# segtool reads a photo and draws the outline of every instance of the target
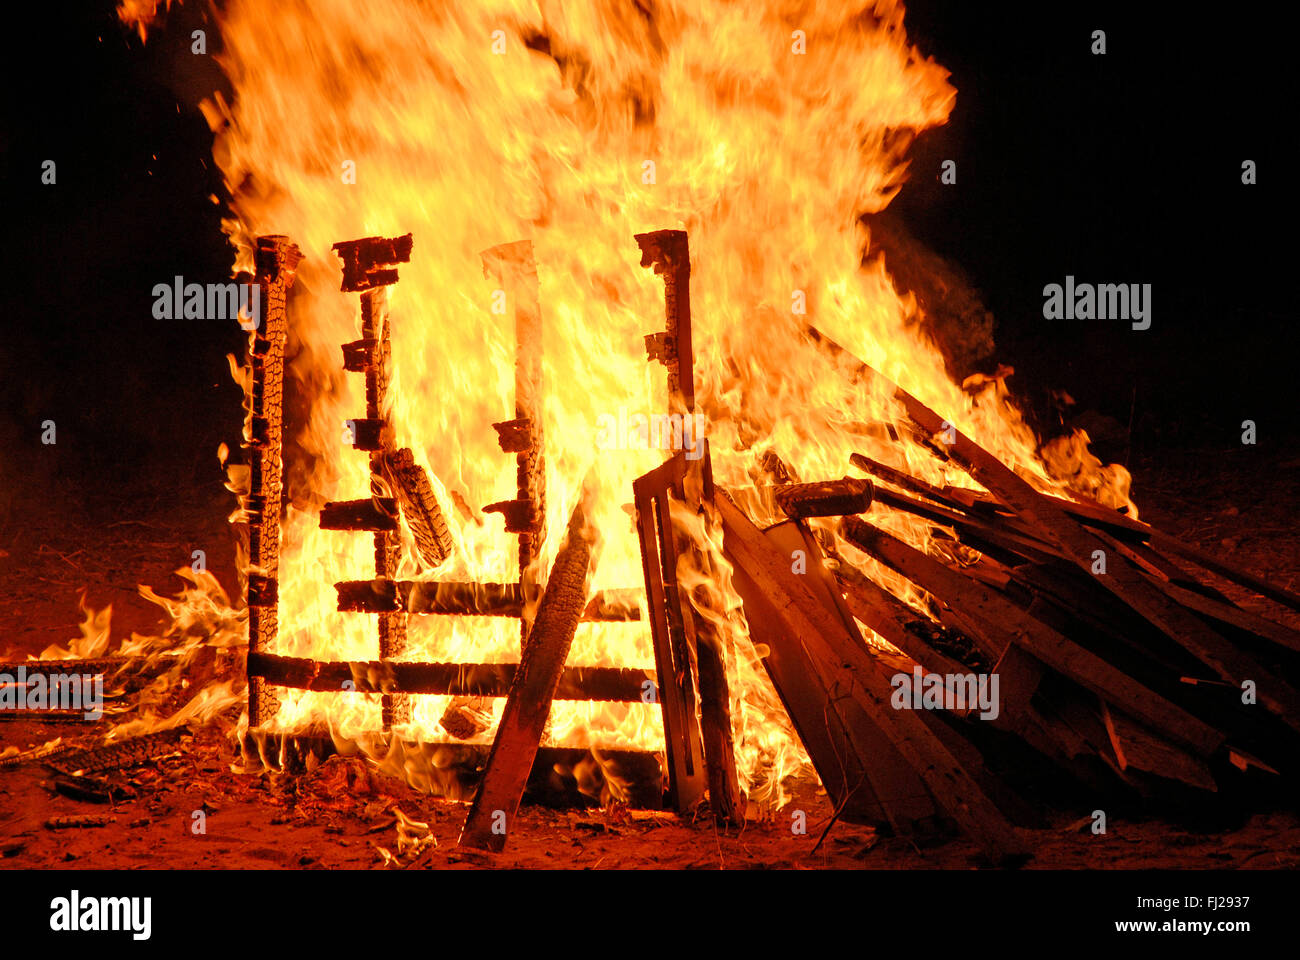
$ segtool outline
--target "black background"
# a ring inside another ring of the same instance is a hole
[[[970,270],[996,316],[999,357],[1017,369],[1009,384],[1036,399],[1048,388],[1066,389],[1084,408],[1094,408],[1138,427],[1137,443],[1206,446],[1240,443],[1240,421],[1254,418],[1270,436],[1295,435],[1290,283],[1294,245],[1284,239],[1291,210],[1285,147],[1294,83],[1279,41],[1289,33],[1281,5],[1243,3],[1228,8],[1166,3],[1135,4],[1081,3],[991,4],[913,0],[907,4],[910,38],[952,72],[959,99],[949,125],[917,141],[912,182],[897,199],[896,210],[922,239]],[[1124,321],[1044,321],[1043,285],[1063,282],[1068,273],[1085,282],[1152,283],[1152,327],[1137,333]],[[935,176],[946,158],[958,160],[958,185],[941,186]],[[1259,184],[1241,184],[1242,161],[1257,162]],[[1091,34],[1106,31],[1107,55],[1091,54]]]
[[[1285,144],[1292,108],[1286,66],[1290,19],[1282,6],[1240,4],[1215,15],[1179,4],[1006,4],[910,0],[907,24],[911,40],[952,71],[959,98],[950,125],[920,138],[913,150],[912,178],[893,208],[924,243],[967,268],[997,318],[998,357],[1018,370],[1009,384],[1035,406],[1050,388],[1065,389],[1079,404],[1136,426],[1135,446],[1213,446],[1236,442],[1243,418],[1259,421],[1262,443],[1294,432],[1291,257]],[[139,470],[212,476],[216,443],[238,437],[241,404],[223,356],[242,349],[242,335],[230,324],[153,321],[151,286],[178,273],[200,282],[224,280],[232,262],[209,194],[222,192],[197,102],[224,83],[212,59],[188,55],[190,29],[207,26],[211,53],[220,43],[204,6],[173,9],[165,27],[144,45],[115,20],[112,3],[34,5],[5,31],[4,123],[0,125],[5,283],[0,359],[0,465],[34,463],[44,418],[58,422],[60,475],[123,476]],[[1153,284],[1153,327],[1135,333],[1125,321],[1045,321],[1041,288],[1068,275],[1083,281]],[[957,185],[938,184],[943,159],[958,161]],[[1244,159],[1258,162],[1260,184],[1240,184]],[[39,183],[44,159],[58,161],[57,186]],[[1106,30],[1108,54],[1090,54],[1093,29]]]
[[[133,957],[142,949],[174,950],[194,944],[196,934],[225,939],[222,949],[237,949],[236,940],[256,937],[261,945],[338,953],[342,947],[370,950],[393,932],[375,927],[382,910],[355,909],[357,903],[391,904],[423,897],[437,904],[453,889],[464,898],[453,922],[431,921],[442,948],[460,953],[482,950],[486,938],[501,954],[528,955],[575,903],[591,904],[579,927],[585,942],[633,946],[681,944],[694,953],[722,953],[754,935],[747,927],[760,922],[765,947],[781,957],[808,953],[810,932],[820,929],[862,952],[921,953],[942,940],[961,947],[984,941],[1015,954],[1064,942],[1086,949],[1128,943],[1133,949],[1185,952],[1195,942],[1204,954],[1226,955],[1280,941],[1291,928],[1285,873],[1281,871],[988,871],[808,871],[733,871],[725,884],[705,871],[557,872],[541,877],[526,871],[456,871],[454,878],[420,871],[297,871],[287,878],[275,871],[240,871],[237,882],[224,872],[111,872],[83,870],[27,876],[15,893],[7,936],[20,947],[39,944],[117,951]],[[137,943],[126,933],[50,932],[50,902],[76,888],[83,897],[151,896],[151,941]],[[666,885],[690,903],[708,903],[735,921],[709,924],[631,919],[636,904],[664,902]],[[1249,922],[1249,931],[1117,933],[1116,921]],[[1204,903],[1212,897],[1250,897],[1245,908],[1210,910]],[[1138,897],[1180,899],[1180,909],[1136,908]],[[1181,906],[1189,895],[1204,902],[1198,910]],[[320,905],[333,900],[345,906],[327,914]],[[754,904],[764,904],[770,916],[760,916]]]

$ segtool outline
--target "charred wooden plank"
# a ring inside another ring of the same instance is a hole
[[[398,276],[396,269],[387,269],[401,263],[409,262],[413,245],[412,234],[394,238],[370,237],[335,243],[332,248],[342,260],[342,292],[360,292],[397,282]]]
[[[30,675],[39,672],[48,676],[57,674],[76,675],[102,675],[110,677],[126,670],[141,667],[147,665],[147,657],[114,657],[75,659],[0,661],[0,674],[15,677],[21,669]]]
[[[775,492],[775,502],[788,516],[798,519],[812,517],[839,516],[862,513],[871,507],[873,488],[869,481],[846,478],[840,480],[806,483],[792,483],[779,486]]]
[[[835,570],[837,580],[854,617],[931,672],[954,674],[971,672],[971,667],[933,647],[929,633],[942,629],[848,564],[841,561]]]
[[[395,581],[377,579],[365,581],[345,581],[334,584],[338,595],[337,609],[341,612],[366,612],[381,613],[398,611],[405,608],[405,601],[399,597],[399,586]]]
[[[422,561],[432,567],[438,566],[450,556],[455,545],[444,514],[423,468],[415,463],[413,452],[407,447],[393,453],[384,455],[381,460],[384,472],[401,502],[402,511],[414,538],[417,551]]]
[[[259,654],[249,659],[249,673],[275,685],[320,692],[399,693],[464,697],[506,697],[518,669],[518,664],[508,663],[489,664],[387,661],[321,661],[264,654]],[[564,667],[556,690],[555,699],[564,700],[637,703],[645,701],[646,684],[652,680],[653,672],[644,669],[596,667]]]
[[[1014,567],[1002,567],[985,554],[974,564],[943,561],[952,570],[990,586],[1009,602],[1058,633],[1075,640],[1130,677],[1156,689],[1192,666],[1186,652],[1153,630],[1141,617],[1073,565],[1062,562],[1051,564],[1021,563]],[[952,620],[959,620],[961,611],[953,608],[943,615]]]
[[[734,760],[734,748],[729,710],[730,694],[724,663],[731,638],[709,621],[708,615],[694,616],[695,596],[677,588],[676,571],[664,566],[662,586],[670,620],[669,630],[682,658],[677,683],[685,687],[697,681],[702,711],[699,726],[713,812],[719,822],[741,823],[744,818]],[[634,235],[642,254],[639,265],[651,268],[664,279],[665,330],[645,336],[648,359],[662,362],[667,369],[668,411],[669,417],[689,415],[696,409],[694,393],[689,241],[685,230],[662,230]],[[682,556],[692,568],[704,570],[712,563],[708,555],[671,521],[668,497],[665,490],[656,501],[663,558]],[[712,475],[706,440],[704,460],[692,459],[673,480],[672,487],[678,498],[694,511],[704,510],[702,500],[712,497]],[[696,748],[678,740],[669,750],[685,756],[687,768],[694,762],[688,755]],[[679,763],[674,781],[680,788],[686,771]],[[648,527],[642,526],[642,550],[645,558]],[[694,737],[693,722],[680,732],[687,737]],[[647,584],[651,568],[646,564]]]
[[[1078,516],[1079,522],[1107,531],[1117,540],[1122,540],[1129,549],[1142,554],[1144,559],[1158,568],[1169,580],[1186,580],[1224,600],[1223,594],[1209,584],[1204,575],[1198,576],[1170,561],[1169,557],[1177,557],[1211,572],[1293,610],[1300,610],[1300,596],[1208,554],[1155,528],[1107,510],[1102,506],[1080,505],[1087,513],[1071,512],[1069,502],[1061,508]]]
[[[320,528],[328,530],[372,531],[398,530],[396,499],[387,497],[358,500],[329,502],[323,505],[319,519]]]
[[[1300,595],[1258,577],[1154,528],[1148,528],[1151,546],[1162,553],[1173,555],[1197,564],[1214,573],[1294,610],[1300,611]]]
[[[672,406],[679,402],[686,412],[694,411],[693,357],[689,279],[690,275],[689,243],[687,233],[681,230],[661,230],[634,235],[641,252],[641,267],[653,267],[655,273],[663,277],[665,286],[666,330],[661,334],[652,334],[646,338],[649,359],[662,361],[668,370],[668,389]]]
[[[867,473],[902,489],[924,497],[953,509],[962,509],[963,505],[943,490],[909,474],[858,453],[852,453],[850,457],[850,463]]]
[[[523,499],[514,499],[505,501],[494,502],[483,507],[483,513],[500,513],[504,518],[506,532],[524,535],[540,530],[542,519],[537,512],[535,504],[531,500]]]
[[[709,782],[709,800],[715,820],[720,823],[743,825],[746,819],[744,799],[739,787],[731,722],[729,691],[723,645],[725,640],[714,621],[704,617],[697,617],[695,627],[698,678],[699,682],[701,736]]]
[[[381,451],[392,446],[392,431],[386,420],[379,418],[357,418],[346,421],[351,440],[351,444],[355,449],[370,452]]]
[[[360,297],[362,339],[375,341],[369,364],[365,367],[366,424],[381,424],[377,436],[368,439],[371,495],[376,499],[391,491],[392,484],[384,473],[387,459],[395,454],[388,396],[391,380],[391,325],[389,321],[387,284],[397,281],[396,271],[369,270]],[[377,616],[378,651],[380,658],[393,658],[404,654],[407,643],[407,624],[405,611],[386,611]],[[373,531],[376,579],[390,579],[396,576],[401,557],[401,540],[396,528]],[[372,257],[391,264],[391,257],[408,260],[411,247],[409,236],[396,241],[370,239],[357,250],[363,269]],[[411,703],[403,696],[385,694],[381,699],[381,716],[384,730],[410,721]]]
[[[699,575],[700,582],[693,584],[679,583],[679,594],[690,607],[691,628],[700,706],[700,728],[709,788],[709,802],[715,821],[720,824],[744,825],[746,818],[746,807],[739,785],[730,709],[731,697],[726,665],[733,653],[730,633],[721,615],[726,608],[725,601],[716,585],[717,572],[714,553],[703,549],[684,532],[681,536],[682,546],[690,552],[687,565]]]
[[[249,573],[248,578],[247,603],[249,607],[274,607],[278,605],[278,580],[273,578],[254,573]]]
[[[694,804],[702,785],[697,760],[702,752],[715,818],[721,822],[743,822],[729,711],[730,694],[724,663],[731,638],[692,610],[699,598],[681,588],[677,578],[677,560],[682,557],[690,567],[706,571],[712,563],[709,555],[682,532],[671,516],[673,497],[698,513],[712,496],[712,473],[706,440],[704,460],[685,461],[680,455],[635,482],[638,527],[663,699],[672,802],[681,811]],[[668,417],[689,416],[695,409],[688,235],[682,230],[662,230],[634,235],[642,254],[640,263],[665,279],[665,330],[644,337],[648,358],[667,367]],[[697,723],[692,704],[697,681],[703,711]]]
[[[417,615],[520,616],[521,606],[518,584],[482,583],[450,581],[422,582],[401,581],[395,584],[400,607],[409,613]]]
[[[1240,607],[1214,588],[1194,579],[1183,569],[1168,561],[1148,546],[1124,542],[1120,537],[1097,533],[1109,544],[1129,557],[1140,566],[1145,577],[1177,603],[1217,622],[1240,629],[1293,651],[1300,652],[1300,632]]]
[[[1147,524],[1101,504],[1074,501],[1046,494],[1040,494],[1050,504],[1088,528],[1106,530],[1113,535],[1133,538],[1136,542],[1147,543],[1162,554],[1179,557],[1294,610],[1300,611],[1300,595],[1239,568]],[[945,486],[939,493],[965,508],[1005,509],[997,499],[981,492]],[[864,469],[868,468],[854,459],[875,463],[856,454],[850,460]],[[924,483],[908,476],[916,485]],[[922,493],[924,488],[920,487],[913,492]]]
[[[343,612],[380,613],[402,611],[414,615],[443,615],[519,617],[522,607],[518,585],[486,582],[448,581],[409,581],[372,580],[368,581],[345,581],[334,584],[339,597],[338,609]],[[628,622],[642,619],[638,598],[631,590],[597,591],[582,612],[582,621],[613,622]]]
[[[536,445],[532,421],[526,417],[513,420],[493,423],[493,428],[497,431],[499,444],[503,452],[512,453],[521,453],[533,449]]]
[[[45,826],[49,829],[53,830],[102,827],[116,822],[118,817],[111,815],[71,815],[46,819]]]
[[[681,601],[677,572],[678,545],[671,517],[671,492],[683,488],[686,471],[686,460],[680,454],[634,481],[633,488],[636,519],[657,675],[655,698],[662,708],[668,770],[668,804],[682,813],[695,807],[703,795],[707,780],[696,702],[696,692],[688,628],[694,625]]]
[[[378,348],[378,341],[372,338],[349,342],[342,345],[343,359],[343,370],[350,372],[366,372],[374,363]]]
[[[257,336],[253,337],[249,347],[252,387],[248,418],[251,446],[249,489],[244,505],[249,517],[249,562],[253,572],[266,578],[277,579],[280,548],[280,523],[283,498],[282,457],[284,365],[284,351],[288,333],[287,297],[303,254],[287,237],[273,235],[258,237],[255,251],[256,281],[260,285],[264,316]],[[278,635],[278,604],[253,603],[261,597],[249,597],[249,649],[256,652],[273,648]],[[249,726],[262,727],[278,710],[278,701],[257,682],[248,683]]]
[[[999,714],[996,723],[1013,730],[1021,730],[1032,724],[1042,726],[1030,704],[1046,672],[1045,665],[1018,645],[1009,644],[992,671],[999,679]]]
[[[469,811],[458,845],[500,852],[512,825],[549,715],[561,673],[586,600],[587,583],[593,556],[594,532],[588,525],[584,492],[570,519],[566,537],[552,567],[523,656],[507,699],[479,789]]]
[[[1285,682],[1261,668],[1256,662],[1148,582],[1127,557],[1112,554],[1105,573],[1096,577],[1097,582],[1140,614],[1143,618],[1215,671],[1223,680],[1238,686],[1248,680],[1255,681],[1260,704],[1292,728],[1300,732],[1300,695]],[[1092,571],[1101,540],[1076,523],[1062,508],[924,404],[894,384],[894,397],[901,403],[911,419],[932,435],[946,435],[949,456],[1060,552],[1085,571]],[[880,378],[879,374],[863,363],[859,368],[867,375]]]
[[[181,737],[188,732],[185,728],[177,727],[100,746],[59,755],[48,760],[47,765],[58,772],[70,775],[76,775],[123,769],[177,752]]]
[[[1048,563],[1062,556],[1055,548],[1027,532],[1020,530],[1012,523],[996,523],[973,517],[933,504],[923,502],[891,490],[877,488],[875,500],[882,505],[914,514],[955,529],[962,540],[976,546],[1014,554],[1039,563]]]
[[[1217,622],[1244,630],[1293,651],[1300,652],[1300,633],[1274,621],[1242,609],[1228,602],[1220,601],[1169,582],[1156,581],[1157,585],[1174,601]]]
[[[809,653],[820,672],[839,681],[877,727],[885,733],[947,811],[996,863],[1024,857],[1026,846],[975,781],[914,711],[892,709],[890,676],[872,658],[860,640],[852,637],[841,622],[818,602],[808,587],[789,571],[788,558],[751,533],[752,525],[724,493],[718,491],[715,498],[725,529],[739,534],[730,553],[737,566],[742,567],[765,591],[776,614]]]
[[[1210,792],[1217,792],[1217,785],[1209,769],[1203,761],[1166,742],[1120,712],[1111,710],[1103,700],[1101,704],[1102,717],[1121,771],[1136,771],[1170,780],[1176,780],[1193,787]]]
[[[103,719],[105,714],[101,713],[98,717],[87,714],[86,710],[57,708],[39,709],[0,709],[0,721],[23,721],[37,723],[91,723]]]
[[[912,832],[914,823],[933,817],[937,809],[922,780],[857,704],[837,686],[835,678],[824,676],[797,637],[786,630],[762,587],[738,564],[733,571],[733,582],[742,599],[752,641],[766,647],[762,663],[786,709],[839,816],[849,822],[885,824],[901,836]],[[831,592],[816,543],[797,524],[785,522],[761,533],[738,522],[724,536],[724,549],[735,549],[737,537],[763,538],[788,557],[795,548],[814,558],[804,578],[826,607],[841,615]],[[846,630],[852,625],[842,616]]]
[[[519,616],[520,605],[518,584],[481,583],[453,581],[399,581],[396,586],[401,608],[414,615],[449,615]]]
[[[1161,555],[1178,557],[1291,609],[1300,611],[1300,595],[1246,571],[1150,525],[1101,504],[1074,501],[1048,495],[1043,495],[1055,506],[1089,528],[1105,530],[1116,536],[1131,538],[1134,542],[1147,544]],[[967,497],[969,502],[978,501],[985,505],[996,502],[976,492],[945,487],[945,492],[954,497],[960,495]]]
[[[1210,756],[1225,742],[1222,734],[1036,619],[981,584],[975,583],[884,531],[854,516],[843,521],[840,529],[847,540],[961,612],[961,616],[1003,648],[1012,642],[1070,679],[1108,699],[1165,734],[1192,747],[1200,756]]]
[[[1022,650],[1010,646],[996,662],[984,660],[984,653],[967,637],[922,617],[887,591],[881,588],[836,553],[836,577],[854,615],[868,625],[879,624],[878,633],[904,652],[927,673],[943,675],[946,682],[954,676],[991,673],[1000,676],[997,718],[984,718],[993,727],[1012,732],[1049,758],[1060,761],[1060,751],[1047,730],[1048,722],[1028,704],[1035,691],[1043,667]],[[948,749],[975,773],[968,761],[970,745],[963,752],[962,742],[944,738],[945,727],[942,722],[930,725]],[[996,779],[975,776],[997,804],[1007,801],[1023,811],[1023,801],[997,790]],[[966,662],[952,660],[928,646],[926,641],[941,641],[950,648],[959,645],[970,652],[964,654]]]

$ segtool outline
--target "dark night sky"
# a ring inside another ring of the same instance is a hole
[[[1287,215],[1290,173],[1281,151],[1293,80],[1270,38],[1285,35],[1283,13],[1273,5],[1241,5],[1213,20],[1184,5],[1095,3],[984,4],[915,0],[908,4],[911,36],[951,72],[959,96],[950,126],[921,139],[915,151],[914,181],[897,199],[898,212],[928,244],[968,268],[996,316],[999,357],[1018,369],[1010,384],[1035,396],[1049,387],[1065,388],[1084,405],[1127,420],[1136,387],[1137,418],[1165,439],[1206,446],[1235,441],[1246,417],[1291,433],[1291,311],[1283,308],[1292,254],[1276,223]],[[1071,274],[1079,281],[1152,283],[1152,328],[1136,333],[1123,321],[1050,321],[1042,319],[1042,287]],[[949,156],[959,162],[958,186],[937,185],[932,172]],[[1248,158],[1258,163],[1260,184],[1241,185],[1241,162]],[[1108,53],[1092,56],[1089,39],[1094,28],[1106,30]]]
[[[1165,13],[1133,14],[1125,4],[989,4],[911,0],[908,21],[912,39],[952,71],[959,101],[950,125],[917,141],[912,181],[895,206],[921,240],[967,269],[998,318],[999,358],[1018,368],[1010,385],[1038,399],[1048,387],[1064,388],[1087,406],[1127,421],[1136,388],[1138,419],[1154,440],[1210,446],[1232,441],[1247,416],[1291,434],[1293,360],[1290,353],[1290,246],[1277,241],[1275,222],[1288,216],[1281,134],[1291,113],[1274,38],[1288,35],[1280,12],[1253,14],[1242,4],[1218,21],[1171,4]],[[224,279],[230,260],[209,195],[220,187],[209,153],[211,137],[194,104],[220,80],[209,60],[176,54],[202,12],[187,4],[146,48],[114,22],[111,3],[37,5],[25,30],[9,29],[5,105],[0,137],[7,285],[0,385],[0,448],[10,465],[37,441],[41,419],[55,418],[69,458],[59,470],[213,469],[215,444],[238,436],[239,394],[226,373],[224,354],[242,347],[233,325],[166,324],[151,320],[151,284],[180,273],[199,282]],[[1069,273],[1087,281],[1153,283],[1153,329],[1134,333],[1124,321],[1045,321],[1041,289]],[[958,162],[958,185],[940,186],[934,175],[948,157]],[[58,187],[40,186],[40,162],[58,160]],[[1240,163],[1258,161],[1260,185],[1241,186]],[[1090,32],[1107,30],[1108,55],[1089,54]]]

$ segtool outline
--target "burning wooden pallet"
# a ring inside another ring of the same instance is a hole
[[[659,686],[646,670],[563,666],[577,622],[632,622],[640,619],[639,589],[586,594],[586,567],[571,559],[582,544],[580,511],[548,579],[538,565],[545,534],[544,462],[541,424],[541,325],[531,244],[524,242],[498,246],[484,253],[485,272],[501,283],[514,312],[517,342],[515,419],[494,425],[503,451],[516,454],[518,497],[484,509],[503,514],[507,531],[519,537],[519,580],[513,583],[397,579],[402,523],[411,531],[417,557],[426,568],[436,568],[452,554],[455,543],[430,481],[410,450],[396,448],[387,397],[392,370],[386,287],[398,281],[396,266],[409,260],[413,244],[410,238],[367,238],[334,245],[343,262],[343,291],[361,294],[361,339],[343,345],[344,370],[366,375],[366,416],[349,422],[349,441],[370,455],[371,497],[325,504],[320,515],[321,528],[372,533],[375,541],[375,579],[337,583],[339,611],[377,614],[379,627],[378,660],[344,662],[285,657],[274,653],[276,591],[274,581],[262,576],[250,588],[250,606],[258,606],[257,641],[249,646],[250,726],[262,726],[276,711],[268,686],[334,692],[380,693],[384,733],[410,720],[410,695],[452,695],[441,725],[453,736],[468,740],[487,727],[486,699],[507,696],[506,713],[487,765],[483,796],[500,795],[497,780],[505,775],[505,795],[520,791],[535,760],[552,699],[654,703]],[[520,620],[522,659],[519,665],[401,661],[409,616],[509,616]],[[255,362],[255,393],[279,423],[283,370]],[[278,511],[254,510],[265,499],[260,488],[245,504],[265,553],[278,541]],[[279,431],[258,450],[279,478]],[[282,359],[286,314],[280,297],[274,341]],[[262,242],[276,252],[288,241],[270,237]],[[268,260],[265,284],[281,275]],[[550,603],[541,587],[556,584]]]
[[[713,561],[678,521],[681,510],[719,526],[754,644],[840,816],[905,834],[953,820],[997,863],[1025,856],[1027,807],[998,769],[1015,750],[1086,781],[1099,763],[1142,792],[1170,783],[1208,791],[1233,770],[1288,771],[1300,728],[1300,697],[1292,687],[1300,632],[1233,604],[1209,582],[1210,571],[1298,611],[1300,598],[1115,511],[1044,494],[932,410],[810,327],[807,335],[857,383],[884,384],[900,402],[924,447],[960,466],[984,489],[939,487],[859,453],[849,463],[869,476],[802,483],[774,451],[761,458],[770,482],[764,489],[715,489],[707,446],[699,460],[680,453],[636,481],[633,489],[656,671],[566,667],[575,628],[583,620],[635,621],[641,614],[636,590],[590,596],[586,587],[598,543],[580,500],[548,577],[538,569],[544,503],[536,271],[528,244],[507,244],[484,255],[488,271],[512,292],[518,342],[515,419],[495,425],[503,452],[517,454],[518,497],[490,507],[520,539],[518,582],[398,581],[394,553],[400,518],[405,517],[424,563],[435,567],[455,547],[428,479],[408,451],[394,450],[382,407],[388,352],[379,288],[397,279],[390,267],[410,254],[409,238],[339,244],[363,305],[363,340],[344,346],[345,367],[367,374],[367,413],[357,446],[371,452],[372,498],[326,506],[321,525],[374,532],[377,579],[339,583],[339,610],[378,614],[392,625],[375,662],[322,662],[275,656],[260,633],[250,647],[249,674],[259,685],[383,693],[385,730],[402,716],[399,694],[450,694],[456,698],[444,725],[473,712],[486,696],[508,698],[461,843],[499,851],[539,752],[553,699],[646,701],[647,683],[663,710],[668,801],[683,811],[707,796],[719,822],[742,823],[744,802],[737,785],[724,638],[679,579],[679,561],[704,572]],[[688,248],[685,232],[638,234],[643,263],[665,278],[666,330],[646,336],[647,355],[667,366],[670,416],[694,413]],[[518,666],[394,661],[411,615],[516,616],[522,625]],[[867,519],[899,510],[931,526],[929,547],[920,550]],[[925,599],[924,610],[871,578],[866,557],[901,576]],[[762,530],[741,505],[756,497],[789,518]],[[992,689],[996,705],[981,712],[968,696],[953,709],[955,695]],[[255,594],[264,608],[274,594],[261,579]]]
[[[658,681],[654,699],[661,703],[665,737],[669,804],[681,812],[697,805],[708,782],[716,816],[723,821],[743,820],[732,741],[727,684],[720,644],[702,625],[698,631],[678,588],[677,551],[691,548],[670,516],[668,497],[671,491],[697,508],[713,488],[706,461],[689,464],[681,456],[636,482],[634,490]],[[515,678],[480,787],[459,842],[466,847],[501,851],[514,819],[585,596],[577,585],[590,560],[590,542],[580,501],[538,608],[537,622],[549,628],[526,647],[520,671]],[[646,336],[647,355],[667,366],[670,412],[680,415],[694,410],[689,291],[690,262],[686,233],[666,230],[635,236],[643,254],[641,263],[665,278],[666,331]]]

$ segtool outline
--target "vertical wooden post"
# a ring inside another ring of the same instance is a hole
[[[333,248],[342,260],[343,274],[342,291],[361,293],[361,353],[370,352],[363,365],[366,384],[366,420],[354,422],[353,446],[369,453],[371,495],[377,505],[382,497],[390,497],[385,465],[395,459],[396,450],[387,395],[391,377],[391,339],[388,319],[386,287],[399,280],[396,264],[409,262],[413,241],[410,234],[397,238],[374,237],[336,243]],[[403,654],[407,641],[405,609],[378,613],[378,647],[381,660]],[[396,529],[377,529],[373,531],[376,579],[395,580],[400,559],[400,537]],[[383,730],[410,721],[410,701],[406,694],[383,694],[380,701]]]
[[[536,564],[545,536],[545,466],[543,454],[542,408],[542,333],[537,272],[531,240],[493,246],[481,254],[485,271],[499,286],[514,317],[516,338],[515,383],[515,420],[493,425],[499,432],[503,451],[516,453],[517,475],[517,508],[525,520],[517,525],[519,578],[523,614],[521,618],[521,652],[527,641],[540,595],[539,571]]]
[[[388,319],[386,287],[378,287],[361,293],[361,339],[375,342],[372,360],[365,371],[367,419],[383,423],[379,448],[369,451],[372,497],[379,497],[385,493],[385,461],[396,453],[387,401],[391,372],[391,338]],[[378,614],[378,645],[380,659],[388,659],[403,654],[407,640],[407,612],[400,610]],[[374,530],[375,576],[377,580],[396,580],[400,558],[400,534],[394,530]],[[410,719],[410,703],[407,694],[384,694],[381,698],[382,728],[386,731],[396,724],[408,723]]]
[[[694,411],[693,364],[690,294],[689,288],[690,270],[688,239],[685,230],[661,230],[634,236],[642,252],[641,267],[654,267],[654,272],[664,278],[666,330],[645,336],[648,359],[661,361],[666,366],[671,412],[690,413]]]
[[[252,386],[247,446],[250,450],[250,487],[243,506],[249,515],[250,541],[248,591],[250,653],[268,652],[274,647],[278,632],[278,576],[281,504],[283,499],[282,458],[284,355],[288,327],[287,292],[293,283],[302,253],[286,236],[259,236],[255,253],[255,281],[259,286],[264,316],[249,318],[258,324],[249,345]],[[278,712],[278,701],[260,678],[250,677],[248,687],[249,728],[261,727]]]
[[[670,416],[682,418],[681,438],[693,437],[706,456],[695,459],[684,458],[685,471],[675,485],[675,491],[693,510],[703,511],[705,500],[710,499],[712,482],[706,443],[696,434],[690,294],[690,263],[687,233],[679,230],[662,230],[634,236],[642,252],[641,267],[651,267],[664,278],[666,330],[645,336],[648,358],[660,360],[666,366]],[[680,610],[669,622],[682,631],[681,646],[685,654],[686,685],[698,681],[701,731],[713,813],[719,822],[739,823],[744,821],[744,807],[738,783],[730,714],[730,694],[726,671],[727,636],[705,617],[694,617],[690,606],[697,598],[676,591],[676,568],[664,569]],[[708,573],[709,561],[705,553],[674,529],[668,517],[663,515],[666,555],[687,551],[697,568]],[[666,499],[658,506],[662,516],[666,511]],[[686,758],[693,747],[682,744]]]
[[[706,780],[688,631],[691,621],[686,620],[676,578],[677,546],[670,514],[669,492],[685,473],[684,457],[679,455],[633,482],[634,499],[658,683],[655,699],[661,706],[665,738],[669,805],[681,812],[694,808],[703,795]]]

